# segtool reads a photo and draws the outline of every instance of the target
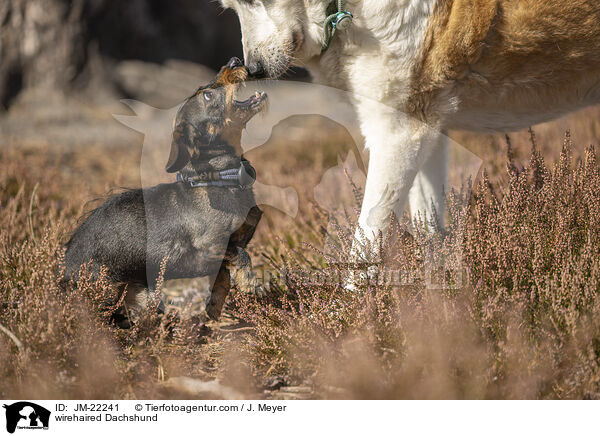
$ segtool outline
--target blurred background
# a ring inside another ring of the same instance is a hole
[[[232,56],[242,57],[239,24],[234,12],[221,9],[219,2],[207,0],[134,0],[125,2],[112,0],[1,0],[0,5],[0,132],[4,141],[48,141],[65,145],[113,141],[126,138],[123,128],[106,124],[107,114],[119,108],[118,100],[122,98],[136,99],[157,107],[166,108],[176,105],[200,84],[205,82]],[[290,73],[297,79],[306,79],[306,72],[298,70]]]
[[[223,9],[217,0],[131,0],[126,2],[114,0],[1,0],[0,5],[0,140],[3,145],[34,145],[47,144],[70,148],[85,145],[109,145],[122,144],[136,138],[141,145],[140,136],[113,120],[112,113],[132,114],[118,101],[123,98],[133,99],[161,109],[171,108],[179,103],[201,84],[207,82],[218,68],[233,56],[242,57],[239,23],[233,11]],[[598,134],[596,111],[587,111],[584,115],[535,128],[541,139],[555,140],[557,133],[571,127],[576,143],[583,147],[596,141]],[[503,135],[452,134],[453,138],[483,158],[492,149],[498,149],[504,142]],[[303,69],[294,69],[285,76],[288,80],[305,81],[310,78]],[[322,130],[311,128],[311,135]],[[327,125],[329,131],[336,127]]]
[[[126,2],[114,0],[4,0],[0,6],[0,102],[6,111],[24,89],[41,86],[68,91],[75,89],[79,91],[93,89],[93,93],[111,93],[126,94],[132,91],[122,80],[133,68],[122,63],[127,59],[154,64],[164,64],[173,59],[205,65],[214,69],[226,62],[232,55],[241,56],[239,27],[237,19],[231,11],[224,11],[217,2],[206,0],[176,0],[168,2],[156,0],[134,0]]]

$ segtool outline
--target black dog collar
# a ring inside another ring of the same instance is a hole
[[[247,160],[243,160],[239,168],[228,169],[220,171],[198,173],[196,176],[187,176],[177,172],[177,181],[188,183],[192,188],[201,187],[239,187],[243,189],[249,188],[254,184],[256,177],[256,171]]]

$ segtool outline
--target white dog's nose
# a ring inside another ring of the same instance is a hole
[[[258,78],[264,77],[265,73],[264,68],[261,62],[257,60],[250,60],[247,65],[248,71],[251,77]]]

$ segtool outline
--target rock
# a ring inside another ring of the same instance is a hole
[[[269,379],[267,381],[264,386],[265,390],[268,391],[273,391],[278,390],[286,386],[287,386],[288,382],[287,381],[284,377],[277,376]]]

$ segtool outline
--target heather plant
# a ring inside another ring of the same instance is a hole
[[[334,218],[309,199],[324,170],[335,165],[347,136],[327,140],[308,157],[304,142],[291,152],[277,152],[276,143],[250,157],[267,182],[296,187],[301,200],[299,216],[293,221],[268,209],[250,248],[256,268],[268,271],[264,294],[254,295],[235,290],[222,322],[203,324],[197,307],[170,307],[166,315],[157,315],[151,307],[141,315],[133,328],[124,331],[111,324],[110,313],[123,302],[103,276],[93,280],[84,264],[79,283],[66,292],[59,287],[62,246],[82,216],[96,204],[88,201],[118,186],[138,185],[139,152],[129,149],[72,151],[56,151],[41,147],[0,149],[0,396],[7,398],[174,398],[202,396],[166,389],[166,382],[182,375],[201,380],[217,379],[252,398],[269,396],[262,391],[289,384],[309,387],[312,398],[599,398],[600,307],[600,176],[594,147],[578,153],[568,134],[555,160],[547,143],[555,134],[547,129],[529,141],[533,149],[524,164],[523,141],[515,136],[506,158],[489,159],[478,181],[459,192],[449,192],[445,231],[431,233],[424,222],[411,229],[407,216],[392,217],[388,238],[374,247],[373,267],[364,269],[366,278],[354,292],[343,286],[348,277],[348,261],[362,191],[354,185],[355,209]],[[173,295],[178,287],[158,280],[166,294]],[[276,161],[281,166],[266,172]],[[469,143],[477,149],[480,140]]]
[[[372,280],[356,291],[345,290],[336,263],[344,261],[350,242],[339,251],[340,259],[328,258],[309,244],[289,250],[277,258],[270,257],[271,267],[278,271],[271,300],[239,294],[236,305],[239,316],[255,324],[255,331],[246,338],[245,345],[256,377],[280,377],[290,383],[309,383],[322,397],[365,398],[598,398],[598,348],[600,331],[598,327],[600,247],[598,220],[600,216],[600,180],[594,147],[587,148],[582,160],[572,165],[570,137],[568,133],[560,157],[551,170],[546,167],[532,135],[533,148],[529,163],[520,169],[513,160],[509,141],[506,188],[495,186],[484,173],[476,187],[469,209],[461,207],[466,192],[449,194],[448,226],[443,237],[418,228],[411,237],[397,221],[391,225],[389,241],[381,247],[386,261],[379,265],[379,275],[383,277],[390,264],[403,265],[415,273],[415,280],[401,287],[382,280]],[[454,286],[434,290],[427,281],[426,251],[432,249],[451,261],[444,265]],[[315,283],[316,274],[323,277]]]
[[[8,398],[120,398],[163,395],[158,382],[185,369],[187,374],[194,374],[195,362],[204,362],[198,355],[205,350],[193,347],[199,340],[188,341],[189,336],[199,337],[193,326],[171,315],[159,317],[151,305],[131,330],[120,330],[111,324],[111,315],[122,303],[122,298],[101,272],[99,277],[93,279],[88,265],[82,265],[79,282],[65,290],[59,286],[64,243],[83,211],[83,200],[79,206],[69,197],[78,192],[67,184],[62,174],[60,158],[49,153],[2,150],[2,173],[0,177],[0,194],[0,322],[0,396]],[[113,163],[100,156],[97,160],[88,157],[87,166],[104,168],[107,173]],[[39,166],[35,174],[27,169],[33,161]]]

